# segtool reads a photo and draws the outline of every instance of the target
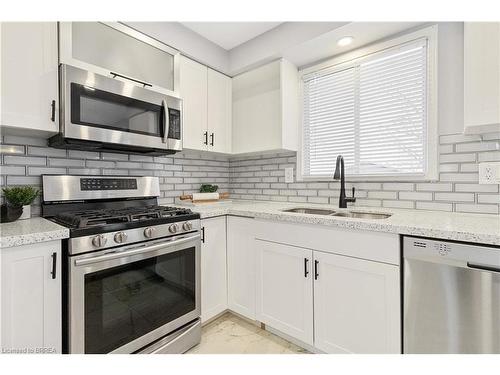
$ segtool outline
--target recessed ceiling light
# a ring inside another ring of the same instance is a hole
[[[347,37],[343,37],[337,41],[337,45],[342,47],[351,44],[354,39],[354,37],[350,36],[345,36]]]

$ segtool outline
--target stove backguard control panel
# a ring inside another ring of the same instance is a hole
[[[129,178],[125,179],[123,178],[117,179],[111,178],[80,178],[80,187],[82,191],[107,190],[137,190],[137,180],[133,178]]]

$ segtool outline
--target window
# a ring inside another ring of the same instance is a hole
[[[431,59],[429,55],[429,38],[422,37],[345,62],[316,69],[311,68],[303,74],[303,101],[302,132],[301,173],[304,178],[331,178],[335,169],[336,156],[340,154],[344,157],[346,174],[352,177],[385,178],[383,177],[432,178],[436,158],[428,150],[437,150],[435,130],[435,126],[431,126],[434,116],[429,105]]]

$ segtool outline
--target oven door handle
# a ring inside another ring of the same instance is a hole
[[[169,108],[166,100],[162,100],[162,104],[164,111],[163,124],[164,128],[163,139],[163,143],[167,143],[168,136],[170,125],[170,117],[168,112],[169,110]]]
[[[155,251],[166,247],[170,247],[184,244],[188,242],[192,242],[194,240],[200,239],[200,235],[198,234],[194,236],[185,237],[178,239],[167,241],[144,247],[118,252],[109,253],[104,255],[89,258],[79,259],[74,261],[75,266],[82,266],[119,258],[127,257],[131,256]]]

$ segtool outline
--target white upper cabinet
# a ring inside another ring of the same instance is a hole
[[[500,23],[488,22],[465,22],[464,27],[464,120],[465,124],[464,133],[469,134],[475,134],[495,132],[500,132]]]
[[[230,153],[232,148],[231,146],[232,142],[231,136],[232,132],[232,82],[231,78],[213,70],[208,67],[208,83],[207,87],[208,95],[208,112],[207,116],[208,144],[208,150],[223,153]]]
[[[183,101],[183,148],[226,153],[231,153],[231,112],[232,108],[231,97],[231,78],[224,75],[186,57],[182,56],[180,64],[180,94]]]
[[[1,90],[0,123],[2,131],[21,132],[29,130],[32,134],[36,132],[48,136],[55,133],[59,130],[58,121],[58,109],[59,105],[58,96],[58,61],[57,38],[57,24],[53,22],[3,22],[1,26]]]
[[[251,153],[264,151],[297,150],[298,128],[298,75],[297,68],[285,60],[280,60],[268,64],[237,76],[233,78],[233,119],[232,150],[234,154]]]
[[[180,94],[183,101],[183,148],[198,150],[206,150],[208,142],[207,119],[207,67],[181,55],[180,70]]]
[[[61,353],[62,340],[61,263],[61,241],[51,241],[10,248],[2,248],[1,255],[1,346],[4,350],[16,349],[20,350],[25,349],[36,351],[46,349],[48,353]]]
[[[60,22],[60,62],[82,68],[100,74],[117,78],[140,85],[143,83],[151,86],[153,90],[171,94],[178,89],[178,63],[179,53],[170,47],[129,27],[119,23],[93,22]]]

